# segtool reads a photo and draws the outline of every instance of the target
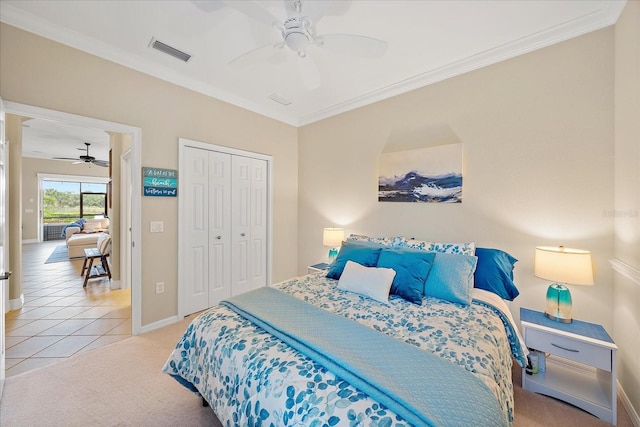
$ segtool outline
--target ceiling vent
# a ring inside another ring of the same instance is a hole
[[[268,97],[268,98],[284,106],[288,106],[293,102],[283,96],[276,93],[273,94]]]
[[[189,62],[191,55],[181,51],[162,42],[161,42],[154,38],[152,38],[149,46],[154,49],[174,57],[184,62]]]

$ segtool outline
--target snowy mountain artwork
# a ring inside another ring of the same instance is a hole
[[[434,203],[462,203],[462,150],[463,144],[450,144],[440,146],[396,152],[384,153],[380,156],[379,169],[379,185],[378,200],[382,202],[411,202]]]

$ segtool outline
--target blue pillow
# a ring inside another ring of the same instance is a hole
[[[434,263],[425,283],[425,295],[465,305],[469,305],[471,301],[471,290],[474,284],[474,272],[479,258],[475,256],[443,253],[436,253]]]
[[[348,260],[352,261],[367,267],[376,267],[379,255],[382,249],[347,242],[343,242],[340,250],[334,262],[330,266],[326,277],[338,280],[340,277]]]
[[[475,287],[481,289],[493,292],[506,300],[512,301],[519,295],[519,291],[513,281],[513,271],[514,265],[518,260],[507,253],[498,249],[482,248],[476,248],[476,255],[479,259],[475,273]]]
[[[377,268],[392,268],[396,273],[391,286],[391,294],[396,295],[406,300],[415,304],[422,305],[422,300],[424,292],[425,281],[432,267],[434,258],[436,254],[432,252],[405,250],[399,249],[385,249],[381,251],[377,264]]]

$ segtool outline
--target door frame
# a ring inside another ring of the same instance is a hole
[[[121,153],[120,172],[120,188],[120,228],[121,232],[120,245],[120,261],[121,271],[127,272],[131,273],[132,263],[131,264],[132,244],[131,203],[129,202],[133,197],[131,177],[132,177],[132,168],[131,163],[132,151],[130,148]],[[131,288],[131,274],[121,274],[121,289]]]
[[[56,121],[76,126],[97,128],[106,131],[129,135],[132,141],[131,149],[130,166],[131,189],[132,193],[130,201],[132,230],[131,235],[132,246],[131,251],[131,271],[128,275],[131,279],[131,287],[132,335],[139,335],[142,329],[141,308],[141,245],[135,242],[141,242],[141,175],[135,172],[140,170],[141,156],[142,130],[138,127],[87,117],[14,102],[4,101],[5,113],[32,118]],[[125,270],[121,270],[121,275],[126,274]]]
[[[266,281],[268,287],[272,282],[272,227],[273,223],[272,219],[273,199],[273,157],[269,155],[193,140],[185,138],[178,138],[179,158],[179,164],[178,177],[186,170],[185,159],[185,148],[190,147],[211,151],[263,160],[267,161],[267,216],[266,221],[267,225],[266,264]],[[178,218],[178,320],[192,313],[187,313],[185,307],[184,287],[187,261],[184,258],[184,252],[180,250],[183,246],[185,242],[185,230],[186,206],[182,203],[178,203]],[[185,180],[181,179],[178,183],[178,194],[184,194],[185,188]]]

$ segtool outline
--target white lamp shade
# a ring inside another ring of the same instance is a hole
[[[330,247],[340,247],[342,242],[344,239],[344,228],[323,228],[323,245]]]
[[[584,250],[560,247],[541,246],[536,248],[535,259],[534,274],[540,278],[560,283],[579,285],[594,285],[591,257],[591,253]]]

